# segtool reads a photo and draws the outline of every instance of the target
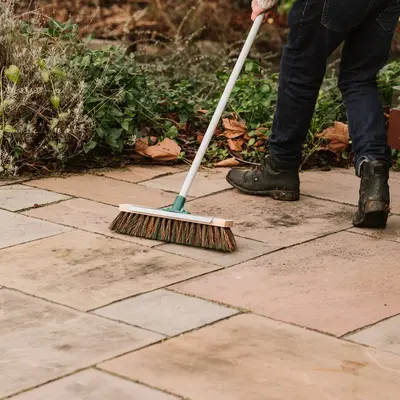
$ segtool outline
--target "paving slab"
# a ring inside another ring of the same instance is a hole
[[[301,192],[302,194],[347,204],[352,204],[356,205],[358,203],[360,180],[356,175],[335,170],[326,172],[322,171],[307,171],[301,174]],[[389,181],[391,193],[392,211],[394,213],[400,213],[400,180],[395,178]]]
[[[16,245],[33,241],[66,232],[71,230],[71,228],[32,218],[7,211],[3,210],[0,210],[0,249]],[[0,252],[0,265],[2,265],[2,256]]]
[[[265,243],[240,237],[236,237],[236,241],[238,246],[238,250],[232,253],[224,253],[216,251],[168,243],[157,247],[157,249],[171,253],[180,255],[204,262],[207,262],[225,267],[232,266],[268,253],[276,249]]]
[[[2,289],[0,295],[0,352],[1,356],[0,367],[0,397],[2,398],[47,382],[75,371],[160,340],[163,336],[137,328],[132,327],[92,315],[82,313],[13,291]]]
[[[1,269],[0,284],[9,287],[82,310],[94,309],[128,297],[156,289],[215,270],[219,267],[143,247],[136,244],[81,231],[76,231],[0,251]]]
[[[335,170],[333,171],[306,171],[300,175],[301,185],[301,193],[304,195],[310,195],[318,198],[325,199],[342,203],[355,205],[358,203],[358,199],[360,180],[356,175]]]
[[[220,169],[205,171],[199,171],[197,174],[189,193],[190,197],[199,197],[233,188],[227,182],[225,178],[229,169],[224,168]],[[164,190],[179,193],[186,176],[187,172],[183,172],[181,173],[162,177],[141,183],[140,185],[152,188]]]
[[[349,231],[356,233],[361,234],[383,240],[389,240],[393,241],[400,242],[400,216],[396,215],[390,215],[387,224],[386,229],[375,229],[353,228]]]
[[[0,188],[0,208],[6,209],[10,211],[16,211],[46,204],[68,199],[70,197],[59,194],[22,185],[10,185],[1,187]]]
[[[128,381],[101,371],[93,369],[88,369],[47,384],[38,388],[11,397],[10,400],[49,400],[53,399],[62,400],[157,400],[176,400],[180,398],[161,392],[136,383]]]
[[[65,178],[50,178],[31,181],[27,182],[27,185],[44,189],[77,197],[80,197],[108,204],[115,205],[130,203],[142,206],[153,207],[161,207],[171,205],[175,198],[173,194],[164,192],[160,190],[149,188],[135,184],[89,174],[83,175],[72,176]]]
[[[96,173],[96,174],[115,179],[129,182],[136,183],[156,178],[158,177],[172,174],[182,172],[183,167],[178,166],[174,167],[172,166],[138,166],[129,166],[125,168],[121,169],[115,169],[108,171],[101,172]]]
[[[110,224],[119,212],[118,207],[79,198],[74,199],[40,208],[30,210],[24,213],[26,215],[46,220],[92,232],[97,233],[116,238],[137,243],[147,247],[151,247],[164,243],[159,241],[140,238],[127,235],[120,235],[113,232],[109,229]]]
[[[249,310],[280,320],[340,336],[383,319],[400,313],[399,291],[400,273],[398,262],[400,255],[400,244],[392,242],[376,240],[365,236],[344,232],[264,256],[256,260],[177,285],[173,286],[174,290]]]
[[[121,357],[99,365],[103,369],[163,389],[194,400],[266,400],[308,400],[312,399],[369,400],[383,399],[388,400],[397,400],[400,387],[400,356],[362,347],[358,345],[254,315],[249,314],[237,316],[210,326],[133,353]]]
[[[331,233],[350,228],[354,207],[344,205],[317,199],[302,197],[300,202],[279,202],[269,198],[249,196],[235,190],[217,194],[204,198],[187,202],[187,209],[193,213],[206,216],[215,216],[234,220],[233,231],[235,235],[263,242],[274,250],[310,240]]]
[[[400,355],[400,315],[399,315],[383,321],[375,325],[348,336],[346,338],[352,341],[369,346],[375,347],[385,351],[396,353]]]
[[[96,314],[161,333],[170,336],[176,335],[228,317],[237,313],[239,311],[202,300],[165,290],[158,290],[115,303],[95,311]]]

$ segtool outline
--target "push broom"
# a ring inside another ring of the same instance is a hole
[[[262,23],[264,14],[258,16],[255,20],[234,68],[193,162],[181,189],[172,206],[164,209],[157,209],[125,204],[119,206],[119,214],[109,228],[116,233],[174,243],[229,252],[234,252],[237,248],[235,238],[231,230],[234,221],[218,218],[192,215],[184,209],[187,196],[212,138],[249,53]]]

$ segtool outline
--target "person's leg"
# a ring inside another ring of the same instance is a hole
[[[391,1],[381,1],[377,8],[371,11],[369,16],[349,35],[344,45],[339,80],[339,85],[347,111],[349,124],[349,131],[355,156],[355,164],[356,174],[361,177],[359,207],[353,222],[355,226],[374,227],[384,227],[388,218],[390,201],[388,181],[391,162],[391,151],[387,143],[384,113],[376,79],[379,71],[386,63],[390,52],[393,35],[400,15],[400,2]]]
[[[270,158],[286,168],[298,168],[302,159],[302,147],[307,135],[322,81],[326,71],[327,58],[343,41],[348,33],[336,32],[329,29],[322,24],[324,9],[324,1],[318,0],[311,1],[297,0],[294,4],[289,18],[290,32],[287,44],[284,48],[281,63],[278,94],[278,100],[269,142]]]
[[[290,34],[282,56],[277,106],[269,142],[270,155],[260,169],[252,171],[246,171],[234,169],[229,172],[227,179],[231,185],[248,194],[270,196],[279,200],[298,200],[300,191],[298,170],[302,156],[302,146],[306,138],[320,88],[326,69],[327,58],[343,41],[347,35],[345,31],[337,32],[326,27],[323,23],[327,18],[326,9],[322,0],[296,0],[289,15]]]

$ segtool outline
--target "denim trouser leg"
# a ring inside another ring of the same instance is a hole
[[[289,17],[290,32],[288,42],[283,51],[278,96],[278,102],[269,143],[271,157],[283,167],[296,168],[300,165],[302,157],[302,146],[306,138],[314,110],[319,91],[326,69],[327,58],[341,43],[345,42],[340,75],[340,86],[348,112],[350,130],[357,161],[365,159],[390,159],[390,151],[387,146],[383,112],[379,94],[376,88],[376,74],[388,58],[394,28],[400,11],[396,0],[373,0],[369,3],[364,0],[296,0]],[[393,1],[395,9],[388,14],[388,4]]]
[[[364,160],[378,160],[386,162],[391,166],[391,150],[387,143],[387,137],[381,97],[377,86],[376,75],[385,64],[390,52],[393,35],[400,12],[400,4],[393,10],[384,9],[378,16],[374,14],[368,18],[349,35],[344,45],[339,78],[339,86],[348,115],[349,131],[352,141],[352,146],[355,156],[355,164],[356,174],[360,176],[360,166]]]

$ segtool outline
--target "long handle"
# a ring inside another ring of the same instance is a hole
[[[212,138],[232,92],[256,37],[263,21],[265,14],[260,14],[255,20],[233,70],[218,105],[203,139],[199,149],[184,182],[179,195],[181,197],[186,198],[194,179],[203,159]]]

